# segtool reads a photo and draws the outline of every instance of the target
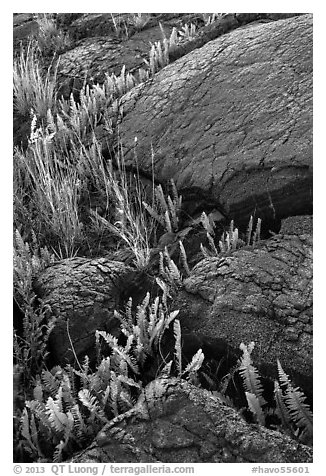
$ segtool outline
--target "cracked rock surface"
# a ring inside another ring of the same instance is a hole
[[[121,285],[126,275],[130,272],[130,268],[124,264],[117,261],[112,261],[103,257],[91,260],[86,258],[76,257],[58,262],[50,266],[37,278],[34,287],[38,295],[46,305],[50,306],[52,312],[57,318],[54,328],[50,336],[51,357],[57,363],[63,365],[74,362],[74,356],[71,346],[73,345],[77,357],[83,358],[87,353],[91,358],[94,352],[95,330],[105,330],[112,333],[120,327],[113,315],[113,311],[118,307]]]
[[[230,219],[234,218],[237,224],[247,223],[250,215],[254,212],[266,222],[298,214],[310,214],[312,207],[312,15],[304,15],[262,24],[249,24],[211,41],[174,62],[155,75],[154,79],[132,90],[121,99],[124,115],[119,130],[127,164],[133,164],[136,151],[140,171],[150,172],[153,159],[155,175],[161,182],[174,178],[179,191],[187,202],[187,195],[195,190],[214,201]],[[135,150],[135,136],[138,140]]]
[[[124,463],[128,462],[137,463],[163,462],[172,463],[196,463],[200,462],[221,463],[239,462],[294,463],[312,462],[312,449],[281,434],[265,428],[247,424],[235,410],[227,406],[209,392],[176,379],[160,379],[150,383],[133,409],[115,418],[103,428],[89,448],[73,458],[73,463],[105,462]]]
[[[304,388],[307,394],[312,395],[312,328],[313,321],[312,298],[312,235],[277,235],[254,248],[246,247],[233,252],[231,256],[204,259],[195,266],[174,303],[175,308],[180,310],[179,316],[181,320],[183,331],[201,335],[211,339],[223,340],[235,349],[239,349],[240,343],[254,341],[256,345],[253,355],[254,362],[276,378],[276,360],[279,359],[284,367],[295,379],[296,383]]]

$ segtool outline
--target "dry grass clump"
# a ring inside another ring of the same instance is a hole
[[[54,14],[45,13],[43,14],[37,14],[36,18],[39,28],[37,38],[38,46],[43,56],[51,56],[54,54],[59,54],[63,52],[68,49],[71,43],[70,39],[68,34],[58,27]]]
[[[56,81],[57,69],[50,67],[44,72],[41,66],[39,50],[35,41],[31,41],[28,45],[26,49],[21,48],[20,55],[14,60],[13,73],[14,113],[26,118],[31,115],[31,110],[41,120],[47,118],[47,110],[54,110],[57,98],[57,92]]]

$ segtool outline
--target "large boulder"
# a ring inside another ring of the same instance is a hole
[[[212,203],[230,219],[234,218],[238,225],[246,224],[251,213],[259,216],[267,228],[287,216],[299,214],[311,214],[312,208],[312,15],[304,15],[266,23],[251,23],[221,36],[168,65],[150,81],[132,90],[120,100],[124,116],[118,129],[127,166],[135,165],[135,154],[140,172],[150,174],[153,165],[156,179],[163,182],[173,178],[188,207],[189,214],[196,205],[196,201],[203,198]]]
[[[313,363],[312,352],[313,346],[312,331],[313,327],[312,292],[312,235],[277,235],[253,248],[245,247],[233,252],[230,256],[204,259],[193,268],[174,302],[175,308],[180,310],[179,316],[184,334],[189,340],[191,335],[204,342],[209,342],[215,359],[221,359],[226,348],[220,345],[221,341],[231,347],[236,354],[241,342],[247,343],[254,341],[256,345],[253,354],[254,363],[260,368],[263,374],[275,378],[277,374],[277,358],[297,384],[301,386],[310,398],[312,394],[312,369]]]
[[[91,446],[73,458],[73,463],[127,463],[147,463],[151,462],[170,463],[247,463],[251,462],[270,463],[305,463],[312,462],[312,449],[293,440],[284,434],[254,425],[250,425],[232,408],[226,405],[211,393],[182,381],[175,379],[160,379],[150,383],[133,409],[115,418],[102,429]]]
[[[52,315],[56,316],[55,326],[50,335],[50,341],[51,359],[54,363],[63,365],[75,362],[76,357],[81,361],[85,355],[93,358],[95,354],[95,330],[105,330],[114,334],[119,332],[119,323],[114,316],[114,310],[118,308],[121,297],[122,284],[131,271],[129,267],[119,261],[112,261],[106,258],[90,259],[77,257],[57,262],[45,269],[37,279],[34,285],[35,291],[44,304],[50,307]]]

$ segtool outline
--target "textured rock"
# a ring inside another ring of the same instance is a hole
[[[155,175],[158,180],[165,181],[173,178],[185,202],[204,197],[212,202],[229,218],[234,218],[237,224],[246,224],[251,213],[261,217],[265,223],[274,222],[290,215],[311,213],[312,205],[312,15],[306,15],[268,23],[246,25],[205,44],[171,64],[155,75],[154,79],[132,90],[120,100],[125,115],[119,128],[127,165],[133,163],[136,137],[139,170],[149,174],[152,166],[152,147]]]
[[[137,31],[128,24],[128,39],[122,29],[122,35],[117,35],[112,21],[111,14],[85,14],[70,26],[69,31],[72,36],[81,39],[75,43],[75,47],[61,56],[59,66],[58,75],[61,91],[65,96],[69,95],[69,84],[72,90],[80,90],[85,79],[91,83],[104,83],[107,74],[119,75],[124,65],[127,72],[136,72],[139,68],[148,69],[144,61],[149,59],[150,44],[162,40],[162,33],[158,23],[159,19],[153,19],[145,30]],[[177,19],[168,19],[169,15],[165,14],[163,24],[167,37],[171,34],[172,28],[179,23]],[[122,14],[121,21],[128,23],[129,14]]]
[[[130,411],[117,417],[103,428],[92,445],[83,452],[73,458],[72,463],[106,462],[123,463],[129,462],[136,463],[160,462],[165,463],[197,463],[201,462],[220,463],[243,463],[250,462],[273,463],[303,463],[312,462],[312,449],[296,442],[285,435],[265,428],[247,424],[239,414],[208,392],[176,379],[156,380],[148,385],[136,406]]]
[[[174,301],[174,306],[180,310],[179,316],[184,333],[190,331],[195,334],[211,339],[222,340],[236,350],[242,342],[247,343],[254,341],[256,345],[253,355],[254,363],[262,368],[265,374],[276,376],[276,360],[279,359],[286,370],[303,389],[311,397],[312,386],[312,236],[308,235],[292,236],[276,236],[253,249],[248,247],[233,252],[231,256],[204,259],[194,267],[189,278],[184,281],[184,290],[180,291],[178,299]]]
[[[113,316],[113,312],[119,304],[121,285],[126,275],[131,269],[122,263],[111,261],[105,258],[100,258],[92,260],[84,258],[72,258],[55,263],[46,269],[38,278],[35,284],[35,290],[44,303],[49,305],[52,313],[57,317],[56,325],[50,336],[51,358],[57,363],[63,364],[74,361],[73,347],[77,357],[82,359],[87,353],[91,358],[94,354],[95,330],[106,330],[112,333],[119,329],[119,325]]]
[[[313,216],[291,216],[281,221],[281,225],[280,234],[292,234],[296,235],[307,234],[313,234]]]

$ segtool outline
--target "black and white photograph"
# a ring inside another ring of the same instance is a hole
[[[12,209],[13,271],[13,380],[12,459],[15,473],[74,474],[110,474],[123,467],[126,473],[163,473],[204,474],[205,465],[214,474],[231,474],[227,468],[235,467],[236,474],[276,472],[310,474],[313,458],[313,23],[314,13],[292,12],[256,13],[243,4],[237,13],[146,13],[71,13],[12,13],[13,115]],[[233,8],[216,2],[214,8]],[[78,8],[92,10],[93,5],[82,5]],[[55,3],[42,8],[55,11]]]

